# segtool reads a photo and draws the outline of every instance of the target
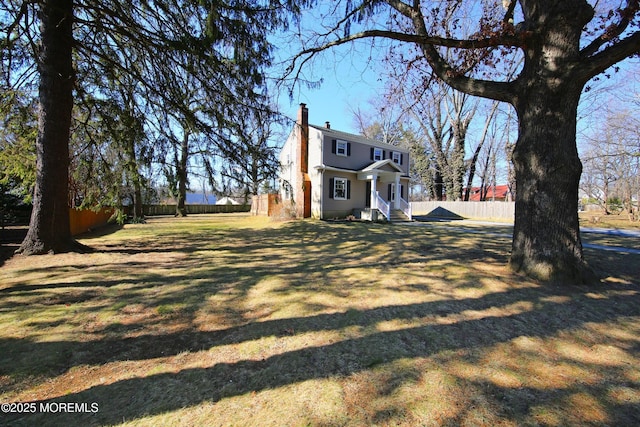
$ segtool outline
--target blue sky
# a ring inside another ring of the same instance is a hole
[[[356,49],[351,51],[346,46],[324,53],[311,64],[306,66],[303,71],[308,79],[315,81],[323,79],[319,88],[309,88],[300,84],[296,86],[292,101],[286,93],[279,97],[279,103],[282,113],[295,120],[300,103],[305,103],[309,109],[309,120],[311,124],[322,125],[328,120],[334,129],[357,134],[359,130],[355,125],[353,112],[359,108],[365,110],[370,108],[369,101],[376,96],[384,96],[384,77],[380,74],[385,64],[380,64],[376,71],[376,61],[381,62],[380,58],[370,61],[361,59],[369,57]],[[611,80],[601,76],[600,81],[588,83],[594,89],[582,97],[578,124],[578,143],[583,135],[590,130],[603,117],[597,112],[607,105],[611,105],[612,100],[635,92],[637,95],[640,82],[638,70],[640,59],[629,58],[619,63],[621,72],[612,74]]]
[[[310,88],[302,83],[295,84],[292,100],[285,92],[277,98],[280,109],[286,116],[295,120],[300,103],[305,103],[309,109],[309,120],[311,124],[322,125],[328,120],[334,129],[352,133],[360,133],[354,125],[353,112],[359,108],[367,109],[369,100],[383,93],[384,83],[375,67],[383,69],[382,56],[386,54],[386,49],[380,45],[386,42],[376,41],[373,46],[371,40],[361,40],[341,46],[334,47],[318,54],[303,66],[300,77],[312,82],[322,81],[319,88]],[[291,65],[291,58],[301,50],[301,41],[292,28],[292,32],[284,32],[274,36],[273,42],[278,49],[276,53],[276,69],[282,69]],[[314,30],[320,33],[324,32],[321,22],[329,13],[330,6],[328,2],[305,12],[300,26],[307,35]],[[275,74],[283,72],[277,70]]]
[[[321,57],[317,58],[311,66],[307,66],[304,70],[309,80],[317,81],[323,79],[319,88],[310,88],[300,84],[296,86],[292,100],[287,94],[283,94],[279,100],[281,111],[288,117],[295,119],[300,103],[306,103],[309,110],[309,120],[310,124],[323,125],[328,120],[331,124],[332,128],[351,133],[359,133],[354,124],[353,111],[359,108],[366,109],[369,100],[376,96],[382,96],[384,83],[374,69],[374,64],[363,61],[356,54],[342,55],[338,52],[327,52]]]

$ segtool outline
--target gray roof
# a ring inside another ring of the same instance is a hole
[[[340,131],[334,129],[326,128],[325,126],[321,126],[309,124],[309,126],[317,130],[322,132],[332,138],[338,139],[342,139],[353,142],[357,142],[381,147],[391,149],[391,148],[408,153],[409,151],[408,149],[390,144],[367,138],[363,136]]]

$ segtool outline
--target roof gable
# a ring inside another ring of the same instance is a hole
[[[381,160],[373,163],[362,170],[362,172],[368,172],[378,170],[389,172],[403,172],[403,169],[398,166],[392,159],[387,159],[385,160]]]

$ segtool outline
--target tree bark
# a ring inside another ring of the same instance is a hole
[[[436,168],[434,176],[434,198],[438,201],[444,201],[444,182],[440,168],[439,162],[436,162]]]
[[[39,110],[38,133],[36,141],[36,180],[33,201],[33,209],[28,233],[17,252],[27,255],[66,252],[84,248],[72,239],[70,230],[69,215],[69,193],[68,189],[69,175],[69,141],[73,100],[74,72],[72,62],[73,38],[72,34],[73,12],[73,0],[44,0],[41,5],[39,13],[41,22],[41,42],[37,65],[40,76],[39,91]]]
[[[178,183],[178,197],[175,217],[187,217],[186,204],[186,198],[188,174],[187,165],[188,167],[189,143],[189,134],[185,128],[183,138],[180,146],[181,150],[179,159],[177,159],[177,165],[176,172]]]
[[[467,180],[467,184],[465,190],[464,189],[463,201],[469,201],[471,191],[473,182],[473,179],[475,175],[478,158],[483,145],[483,141],[481,141],[476,148],[470,162],[469,169],[469,174]]]
[[[598,280],[584,259],[578,219],[578,189],[582,166],[577,152],[576,139],[577,108],[584,83],[573,75],[579,56],[579,39],[582,28],[588,20],[590,9],[556,4],[554,14],[546,15],[547,10],[532,10],[531,14],[541,13],[541,17],[531,16],[534,22],[543,23],[544,29],[525,52],[527,56],[524,68],[518,79],[514,105],[519,119],[519,135],[513,154],[513,159],[518,190],[516,194],[514,232],[510,264],[513,269],[542,280],[563,283],[589,283]]]
[[[514,233],[510,263],[514,269],[543,280],[567,280],[572,283],[590,281],[595,277],[584,260],[578,220],[578,185],[582,169],[575,144],[577,104],[580,94],[579,89],[570,95],[565,91],[555,94],[543,94],[544,89],[540,88],[535,97],[530,97],[517,108],[520,118],[520,135],[513,154],[513,158],[518,189],[516,196]]]
[[[142,180],[139,169],[138,161],[138,157],[136,153],[136,141],[134,135],[125,135],[124,150],[126,157],[126,167],[129,179],[133,188],[132,200],[133,206],[132,214],[135,222],[143,218],[144,218],[143,200],[142,193]]]

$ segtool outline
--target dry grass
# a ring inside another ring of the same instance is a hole
[[[366,223],[280,222],[238,215],[212,215],[180,219],[162,218],[81,240],[96,249],[96,253],[17,258],[7,261],[0,271],[0,402],[53,402],[98,403],[98,413],[0,414],[0,425],[140,425],[299,426],[580,425],[638,425],[640,421],[640,287],[637,275],[640,255],[586,251],[608,278],[597,288],[541,286],[506,270],[510,238],[464,233],[451,228],[392,226]]]
[[[580,225],[583,227],[606,228],[613,229],[631,229],[640,230],[640,222],[637,218],[631,219],[628,213],[625,212],[616,214],[611,214],[607,215],[600,211],[592,211],[588,212],[580,212],[579,215]]]

